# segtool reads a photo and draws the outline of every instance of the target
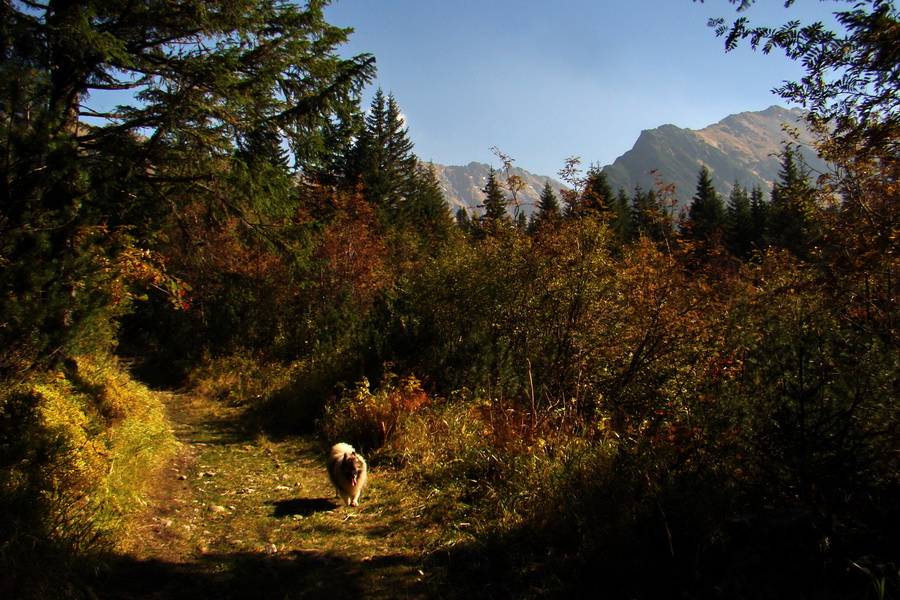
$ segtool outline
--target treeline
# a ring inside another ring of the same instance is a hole
[[[823,223],[814,206],[817,196],[810,170],[805,167],[796,149],[789,143],[782,154],[782,168],[772,191],[767,193],[758,186],[749,191],[736,181],[726,199],[717,191],[711,174],[705,166],[699,169],[696,191],[688,205],[679,210],[673,187],[667,184],[660,173],[654,189],[645,190],[638,185],[630,195],[624,188],[614,194],[602,169],[593,164],[584,175],[579,169],[580,159],[570,159],[561,174],[571,186],[560,198],[549,183],[545,185],[529,218],[516,196],[523,183],[517,176],[508,174],[511,164],[508,158],[501,154],[507,175],[491,170],[485,187],[483,204],[471,209],[460,208],[456,214],[457,225],[469,234],[478,235],[501,224],[511,225],[530,234],[564,220],[604,215],[613,231],[613,243],[624,246],[645,237],[660,243],[674,241],[677,234],[681,239],[711,248],[717,246],[740,259],[750,259],[753,254],[772,248],[780,248],[802,257],[821,239]]]
[[[813,182],[787,147],[780,177],[769,196],[736,187],[726,203],[716,192],[708,172],[701,169],[693,202],[678,216],[664,188],[614,196],[596,168],[582,177],[573,161],[566,170],[573,188],[560,200],[546,189],[534,217],[526,221],[516,209],[517,179],[491,172],[479,214],[457,213],[460,234],[446,240],[439,252],[400,274],[390,292],[376,303],[357,352],[366,379],[326,408],[324,430],[329,437],[349,439],[446,496],[431,512],[436,522],[482,521],[476,542],[454,556],[464,593],[552,596],[595,589],[598,578],[611,597],[664,597],[671,594],[739,598],[865,594],[874,584],[893,590],[896,555],[883,544],[900,524],[891,506],[897,492],[897,336],[894,285],[898,264],[889,251],[897,216],[891,181],[895,162],[870,154],[850,170],[843,154],[849,148],[825,136],[820,149],[840,166],[834,175]],[[879,224],[863,235],[854,216],[860,201]],[[853,195],[863,185],[867,199]]]
[[[895,594],[898,473],[897,188],[896,122],[841,99],[838,126],[822,107],[810,114],[820,154],[836,169],[813,182],[788,146],[773,193],[736,188],[725,201],[704,169],[688,211],[676,215],[662,173],[656,189],[612,193],[601,171],[569,162],[562,171],[571,188],[559,199],[546,187],[533,218],[525,219],[507,157],[488,180],[479,214],[450,215],[433,170],[420,166],[395,97],[379,91],[365,111],[359,95],[375,74],[373,57],[341,58],[336,51],[350,32],[325,23],[322,3],[228,1],[221,3],[105,2],[0,4],[0,142],[5,154],[0,169],[0,513],[0,592],[77,595],[80,560],[111,548],[133,497],[144,465],[165,455],[171,441],[159,427],[160,399],[123,372],[156,386],[189,387],[245,405],[255,425],[290,433],[317,430],[331,442],[340,438],[442,495],[422,513],[434,523],[476,523],[453,550],[450,588],[496,596],[549,596],[601,586],[610,597],[758,597],[862,595],[873,585]],[[850,14],[852,48],[878,47],[897,30]],[[130,89],[137,99],[107,111],[91,105],[91,92]],[[125,451],[135,457],[130,485],[109,477]],[[839,51],[834,58],[881,73],[871,54]],[[890,3],[873,2],[869,14],[897,23]]]

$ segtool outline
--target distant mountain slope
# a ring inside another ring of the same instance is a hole
[[[667,125],[642,132],[633,148],[603,169],[614,191],[623,188],[630,193],[639,185],[646,190],[653,188],[656,175],[665,183],[675,185],[675,194],[681,204],[688,204],[695,191],[698,173],[701,165],[706,165],[720,194],[727,196],[736,181],[747,190],[758,185],[768,192],[777,177],[780,166],[779,154],[790,137],[783,129],[784,125],[804,131],[800,110],[773,106],[765,110],[732,115],[715,124],[700,130],[693,130]],[[805,147],[801,151],[809,166],[822,171],[827,166]]]
[[[669,124],[643,131],[632,148],[603,169],[614,192],[623,187],[630,195],[638,185],[647,190],[653,189],[657,177],[666,184],[674,184],[676,197],[682,205],[689,204],[695,190],[700,166],[708,166],[718,192],[726,198],[736,181],[747,190],[760,185],[768,194],[781,169],[780,154],[789,138],[784,126],[804,131],[802,111],[773,106],[763,111],[734,114],[701,130],[692,130]],[[452,214],[462,206],[480,212],[490,165],[474,162],[464,166],[433,165]],[[533,174],[517,167],[512,171],[526,182],[526,188],[518,195],[525,214],[533,212],[545,182],[549,180],[558,195],[566,186],[552,177]],[[828,167],[807,148],[801,148],[801,153],[808,165],[815,170],[825,171]],[[502,183],[504,176],[498,170],[498,176]]]
[[[479,215],[482,211],[478,207],[483,203],[484,195],[482,191],[486,184],[490,168],[488,164],[473,162],[465,166],[447,166],[434,164],[435,170],[446,200],[453,215],[461,207],[478,210]],[[526,215],[532,213],[543,189],[546,181],[550,181],[551,185],[558,194],[566,186],[551,177],[535,175],[515,166],[510,173],[522,178],[526,186],[517,196]],[[502,185],[505,181],[505,175],[496,166],[498,179]]]

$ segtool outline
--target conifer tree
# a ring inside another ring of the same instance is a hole
[[[797,151],[789,145],[783,154],[782,167],[771,194],[770,216],[768,232],[773,245],[790,251],[798,257],[807,258],[809,250],[820,235],[820,225],[812,186],[809,181],[808,173],[801,164]]]
[[[514,219],[515,228],[521,232],[525,232],[527,228],[528,224],[528,218],[524,212],[517,211],[516,215]]]
[[[552,223],[558,220],[561,214],[560,203],[558,198],[549,181],[546,181],[536,206],[537,210],[532,216],[530,227],[530,231],[535,231],[543,225]]]
[[[185,203],[205,205],[210,214],[228,214],[247,223],[263,223],[276,213],[287,214],[294,180],[291,172],[320,165],[329,151],[328,125],[347,119],[358,110],[358,94],[374,74],[374,59],[367,55],[344,60],[334,49],[346,41],[349,31],[326,24],[322,12],[328,1],[312,0],[300,6],[286,0],[203,2],[131,1],[30,2],[10,0],[0,4],[0,146],[5,149],[0,171],[0,254],[5,262],[0,277],[0,324],[0,371],[22,370],[66,355],[74,345],[107,330],[122,296],[109,290],[122,256],[144,257],[166,219],[178,219]],[[121,95],[119,107],[105,111],[91,101],[91,92],[116,89]],[[88,116],[106,120],[91,127],[81,121]],[[256,233],[265,227],[246,228]]]
[[[453,224],[453,220],[447,204],[433,163],[426,166],[420,164],[416,167],[414,183],[409,201],[404,212],[404,218],[409,225],[423,235],[436,240],[442,240],[446,238]]]
[[[770,206],[761,187],[756,186],[751,190],[750,201],[751,225],[751,234],[752,244],[755,249],[763,249],[769,246],[769,237],[768,233]]]
[[[537,206],[538,212],[548,217],[558,217],[560,214],[560,202],[554,190],[549,181],[546,181],[541,193]]]
[[[753,251],[753,223],[750,197],[746,190],[741,187],[736,181],[730,193],[725,214],[725,244],[729,251],[736,256],[747,257]]]
[[[485,196],[483,205],[484,209],[482,220],[487,229],[496,231],[500,227],[509,223],[510,219],[507,210],[507,198],[500,183],[498,182],[495,169],[491,167],[489,172],[488,179],[485,186],[482,190]]]
[[[625,245],[633,239],[632,221],[631,214],[631,200],[624,188],[621,188],[613,201],[612,208],[612,216],[610,225],[613,231],[615,240],[619,245]]]
[[[697,187],[688,211],[688,217],[685,229],[686,236],[692,239],[706,241],[713,241],[721,235],[725,225],[725,216],[724,205],[720,196],[714,187],[709,170],[705,165],[699,170]]]
[[[416,183],[416,167],[418,160],[413,151],[414,146],[408,135],[398,104],[392,94],[385,95],[379,87],[374,95],[361,132],[348,160],[347,171],[348,178],[362,186],[364,197],[377,208],[385,223],[391,225],[406,224],[414,210],[409,207]]]
[[[456,210],[455,217],[456,224],[463,232],[469,233],[472,225],[472,221],[469,215],[468,211],[465,207],[461,207]]]
[[[586,181],[584,189],[581,196],[580,210],[585,213],[589,212],[593,212],[597,214],[610,211],[613,204],[614,196],[606,175],[598,165],[592,165],[586,174]]]
[[[634,190],[631,203],[632,207],[632,225],[631,229],[635,232],[636,237],[651,237],[653,233],[655,218],[654,214],[655,210],[655,199],[652,192],[645,192],[641,186],[637,185]]]
[[[671,215],[667,207],[663,206],[654,190],[646,191],[638,184],[635,189],[631,204],[631,221],[630,230],[635,239],[642,237],[646,237],[660,244],[667,244],[671,239],[674,232]]]

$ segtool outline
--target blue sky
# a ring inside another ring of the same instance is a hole
[[[788,104],[770,91],[784,80],[800,78],[801,67],[780,55],[765,55],[743,47],[725,54],[722,41],[707,24],[710,17],[735,18],[739,13],[727,0],[601,0],[336,0],[325,12],[329,23],[356,29],[343,54],[370,52],[377,58],[379,76],[368,95],[377,87],[394,94],[405,116],[419,158],[456,166],[473,161],[500,164],[489,148],[495,146],[514,159],[516,165],[538,174],[555,176],[567,157],[579,156],[584,164],[608,164],[631,148],[641,131],[669,123],[696,130],[735,113]],[[799,0],[787,9],[781,0],[760,0],[744,14],[754,24],[778,25],[793,19],[828,21],[832,11],[849,7],[846,2]]]

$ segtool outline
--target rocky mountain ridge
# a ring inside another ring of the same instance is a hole
[[[676,198],[681,206],[688,205],[694,193],[700,168],[705,165],[709,169],[718,192],[726,197],[736,181],[747,190],[759,185],[768,194],[777,178],[781,165],[780,154],[791,137],[788,132],[798,130],[801,143],[809,140],[800,110],[772,106],[762,111],[737,113],[697,131],[668,124],[642,132],[632,148],[603,169],[613,190],[625,189],[631,195],[638,186],[646,190],[654,189],[657,180],[674,185]],[[491,165],[473,162],[465,166],[433,165],[452,213],[463,207],[477,214],[484,197],[483,191]],[[511,172],[524,180],[526,187],[519,195],[520,209],[529,215],[532,211],[547,180],[558,193],[567,186],[552,177],[534,174],[515,166]],[[806,145],[801,145],[800,152],[807,165],[816,173],[829,169]],[[498,170],[498,176],[502,183],[506,176]]]
[[[666,184],[674,184],[676,197],[681,205],[688,204],[695,192],[699,170],[703,165],[708,168],[718,192],[726,197],[736,183],[747,190],[758,186],[766,192],[771,190],[781,168],[781,155],[787,143],[794,141],[790,132],[796,132],[801,143],[798,149],[806,164],[815,171],[827,170],[827,166],[807,145],[811,138],[802,120],[803,112],[798,109],[788,109],[778,106],[772,106],[762,111],[737,113],[700,130],[681,128],[670,124],[642,132],[632,149],[604,168],[611,186],[616,190],[623,188],[631,193],[638,185],[646,190],[654,188],[657,177]]]
[[[483,189],[487,182],[491,166],[484,163],[472,162],[464,166],[448,166],[433,164],[445,198],[453,215],[462,207],[470,212],[470,217],[473,213],[480,214],[484,211],[480,208],[484,198]],[[533,174],[521,168],[513,167],[510,171],[510,175],[515,175],[521,178],[526,187],[516,194],[520,204],[519,209],[527,215],[535,211],[535,206],[547,181],[549,182],[558,195],[566,186],[552,177]],[[496,176],[501,185],[506,181],[506,173],[495,166]],[[511,206],[511,211],[515,208]]]

